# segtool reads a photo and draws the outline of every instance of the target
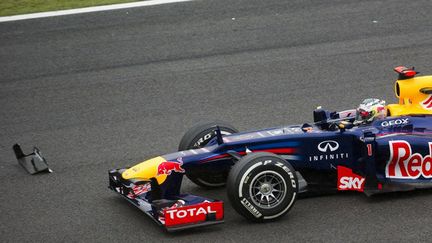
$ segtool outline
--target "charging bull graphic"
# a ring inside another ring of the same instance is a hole
[[[160,175],[167,174],[165,175],[170,175],[172,171],[180,173],[184,173],[186,171],[181,167],[182,165],[183,164],[179,162],[167,161],[165,162],[163,162],[158,165],[157,174]]]

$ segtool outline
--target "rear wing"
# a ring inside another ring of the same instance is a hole
[[[14,146],[13,144],[13,150],[18,161],[21,166],[25,169],[31,174],[35,174],[41,172],[47,172],[51,173],[52,171],[48,166],[46,160],[41,154],[40,150],[36,147],[33,148],[33,152],[29,154],[24,154],[19,144],[15,144]]]
[[[398,80],[402,80],[409,79],[415,77],[415,75],[419,73],[420,72],[415,71],[415,69],[414,67],[410,68],[408,68],[404,66],[399,66],[394,68],[394,71],[398,73]]]

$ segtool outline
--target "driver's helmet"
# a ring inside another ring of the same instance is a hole
[[[365,99],[359,106],[356,111],[356,121],[360,122],[364,122],[368,123],[372,122],[375,118],[381,119],[385,118],[387,115],[387,110],[385,104],[387,103],[383,100],[382,100],[374,98],[368,98],[370,99]]]

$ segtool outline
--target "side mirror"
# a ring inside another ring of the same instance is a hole
[[[313,111],[313,115],[314,121],[315,123],[320,122],[326,122],[328,118],[327,115],[326,111],[320,107],[317,108],[317,109]]]

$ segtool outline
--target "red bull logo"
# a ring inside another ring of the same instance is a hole
[[[431,95],[423,101],[422,100],[421,104],[423,108],[428,110],[432,110],[432,95]]]
[[[407,141],[401,140],[389,141],[390,151],[390,159],[386,167],[386,178],[412,179],[416,179],[421,176],[425,178],[432,178],[432,142],[428,142],[429,148],[429,155],[424,156],[418,153],[413,153],[412,149],[410,145]]]
[[[157,175],[161,175],[166,174],[164,175],[169,175],[173,172],[183,173],[186,171],[181,167],[182,165],[183,164],[179,162],[167,161],[165,162],[163,162],[158,165],[157,174]]]

